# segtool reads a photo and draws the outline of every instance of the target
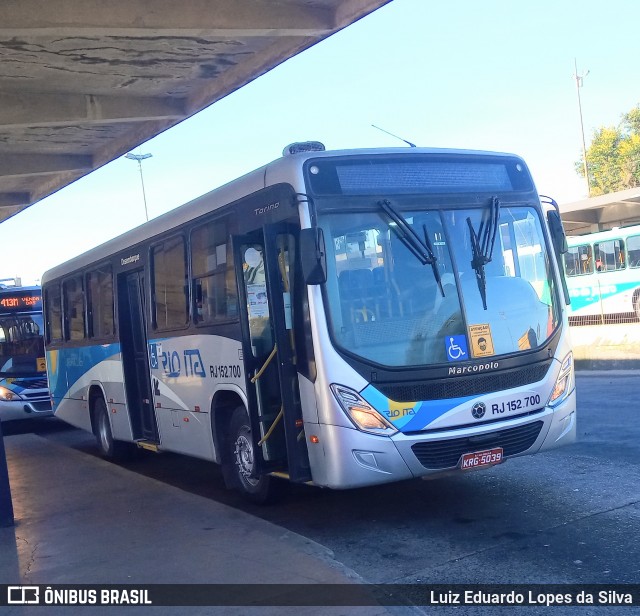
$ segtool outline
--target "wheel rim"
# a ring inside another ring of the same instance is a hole
[[[253,487],[258,485],[259,479],[252,476],[254,465],[254,455],[252,442],[246,433],[240,433],[236,439],[234,452],[236,465],[239,475],[243,482]]]
[[[98,424],[98,430],[100,443],[102,448],[104,452],[108,452],[110,447],[110,438],[109,429],[107,423],[107,418],[104,412],[101,412]]]

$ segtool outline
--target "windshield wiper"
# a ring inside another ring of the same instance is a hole
[[[418,260],[423,265],[431,265],[433,274],[437,284],[443,297],[445,296],[437,263],[437,257],[434,252],[429,236],[426,224],[423,224],[424,242],[418,235],[401,214],[393,207],[387,199],[379,201],[380,206],[395,225],[391,227],[399,239]]]
[[[466,219],[469,227],[472,252],[473,257],[471,265],[475,272],[477,282],[483,305],[484,310],[487,310],[486,295],[486,282],[485,265],[491,262],[494,247],[498,229],[498,224],[500,209],[500,203],[497,197],[493,196],[489,202],[488,219],[486,209],[484,214],[477,233],[473,227],[470,216]]]

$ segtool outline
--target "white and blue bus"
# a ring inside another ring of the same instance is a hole
[[[597,322],[635,321],[640,318],[640,224],[619,228],[567,238],[568,250],[564,257],[566,279],[571,301],[569,313],[571,323],[586,324]]]
[[[576,413],[573,365],[559,261],[565,240],[558,212],[541,203],[525,163],[515,155],[417,148],[328,152],[317,142],[288,146],[282,158],[50,270],[43,277],[48,372],[57,417],[94,433],[104,456],[115,457],[131,446],[183,453],[221,464],[225,481],[258,502],[269,499],[281,477],[340,490],[453,471],[480,468],[575,441]]]
[[[13,281],[9,285],[5,279],[0,286],[0,421],[5,421],[49,416],[53,414],[47,381],[43,333],[44,335],[41,288],[37,286],[21,286]]]

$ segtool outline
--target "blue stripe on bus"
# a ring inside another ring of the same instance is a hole
[[[73,385],[92,369],[105,360],[115,358],[120,352],[120,343],[108,344],[48,351],[47,355],[49,372],[49,386],[53,397],[57,400],[67,397]]]
[[[368,385],[361,393],[362,397],[393,424],[397,428],[403,432],[408,432],[426,429],[428,425],[448,412],[478,396],[467,396],[440,400],[405,402],[396,402],[387,398],[372,385]]]
[[[599,284],[587,284],[580,286],[571,284],[569,291],[571,299],[570,312],[574,313],[592,306],[604,300],[610,299],[632,290],[638,286],[638,282],[632,282],[620,283],[620,282],[605,284],[604,282]],[[619,312],[633,311],[633,307],[630,304],[625,310],[624,306]]]

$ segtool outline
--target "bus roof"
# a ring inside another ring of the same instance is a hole
[[[488,151],[439,148],[426,148],[398,147],[320,151],[309,151],[283,156],[232,181],[198,197],[128,231],[94,248],[48,270],[42,276],[41,285],[50,280],[71,273],[88,264],[108,258],[116,253],[156,236],[269,186],[301,173],[302,165],[306,160],[327,157],[353,156],[426,155],[457,155],[521,158],[514,154]]]
[[[9,293],[17,291],[32,291],[37,292],[41,291],[41,287],[39,285],[11,286],[0,284],[0,293]]]
[[[591,243],[613,239],[623,239],[630,236],[640,235],[640,224],[636,224],[624,227],[615,227],[608,230],[573,236],[567,236],[567,241],[570,247],[588,243]]]

